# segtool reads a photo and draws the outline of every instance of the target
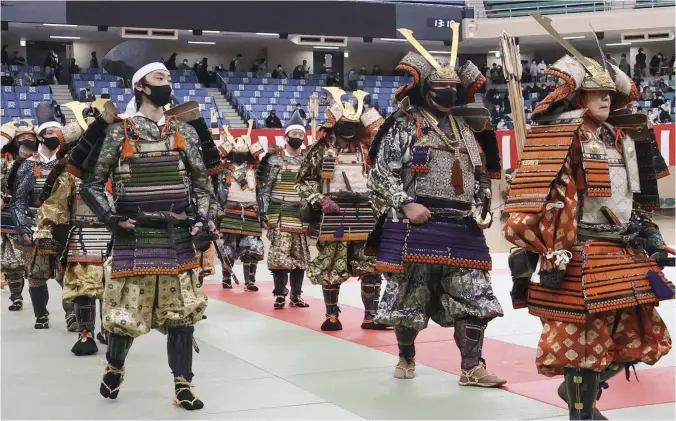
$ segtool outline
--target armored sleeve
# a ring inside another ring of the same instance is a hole
[[[565,158],[562,166],[553,182],[549,193],[544,204],[535,211],[528,207],[520,209],[518,204],[505,208],[509,213],[509,217],[503,228],[503,236],[513,244],[526,250],[540,255],[540,267],[543,272],[551,272],[557,270],[565,270],[567,261],[564,257],[570,250],[577,240],[578,181],[583,179],[579,158],[579,140],[576,139],[570,153]],[[517,178],[519,171],[524,171],[520,166],[517,170]],[[513,193],[508,198],[508,204]]]
[[[415,126],[402,118],[397,120],[388,131],[384,134],[374,161],[368,182],[368,186],[371,192],[372,201],[380,215],[391,209],[398,209],[404,204],[414,200],[406,193],[402,180],[402,172],[405,158],[411,140],[414,135]]]
[[[296,191],[302,199],[313,205],[317,204],[324,196],[321,192],[321,169],[323,157],[326,150],[325,141],[321,140],[311,147],[301,164],[297,177],[295,188]]]
[[[484,153],[481,153],[482,164],[475,172],[475,176],[477,187],[475,190],[475,203],[477,207],[483,206],[484,199],[487,193],[492,196],[492,185],[491,178],[487,170],[486,161],[486,157]]]
[[[199,147],[199,141],[197,133],[194,128],[186,124],[181,124],[182,133],[185,138],[185,157],[190,171],[191,185],[195,199],[196,211],[199,220],[207,222],[210,208],[210,192],[208,184],[209,183],[206,169]]]
[[[38,229],[37,234],[37,239],[52,239],[52,228],[56,225],[63,225],[69,222],[70,207],[76,184],[74,176],[64,170],[60,175],[56,181],[50,196],[43,202],[37,212],[36,223]]]
[[[35,185],[35,176],[33,172],[34,161],[28,160],[24,160],[19,164],[12,188],[13,195],[12,200],[11,213],[18,230],[24,233],[30,233],[30,223],[28,217],[28,210],[33,189]]]
[[[124,136],[122,123],[110,125],[106,130],[106,134],[97,157],[96,164],[85,173],[84,183],[81,195],[83,200],[92,211],[103,223],[112,228],[116,225],[119,220],[125,219],[114,214],[105,192],[105,186],[120,158],[121,150],[120,144]]]
[[[276,153],[270,153],[262,160],[259,172],[259,203],[260,213],[263,217],[267,214],[272,198],[272,191],[273,185],[281,169],[280,159]]]

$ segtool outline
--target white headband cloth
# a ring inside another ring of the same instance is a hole
[[[160,62],[154,62],[145,65],[135,72],[132,78],[132,85],[134,85],[151,72],[159,70],[163,70],[168,72],[168,70],[164,64]]]
[[[50,121],[42,124],[38,126],[37,132],[38,134],[42,133],[44,129],[51,128],[56,128],[61,129],[62,125],[59,123],[55,121]]]
[[[285,134],[288,134],[290,131],[295,130],[300,130],[304,132],[305,132],[305,127],[301,125],[297,124],[293,124],[285,128]]]

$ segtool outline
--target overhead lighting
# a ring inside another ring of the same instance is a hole
[[[407,40],[406,39],[392,38],[380,38],[381,41],[398,42],[407,42]]]
[[[349,58],[349,54],[346,50],[344,53],[344,58]]]
[[[336,50],[340,47],[334,46],[315,46],[312,48],[317,49],[323,49]]]
[[[583,35],[579,35],[581,36],[567,36],[562,38],[565,40],[572,40],[579,39],[583,39],[586,37]]]
[[[43,23],[43,26],[54,27],[76,27],[79,25],[69,24],[59,24],[47,23]]]
[[[212,45],[216,44],[215,42],[211,41],[188,41],[188,44],[201,44]]]
[[[275,36],[275,37],[279,36],[279,33],[273,33],[257,32],[256,35],[263,36]]]
[[[495,54],[497,54],[501,52],[498,50],[489,50],[488,53]]]
[[[20,42],[20,46],[22,47],[26,47],[26,41],[25,39],[21,39]]]
[[[631,45],[631,42],[619,42],[617,43],[610,43],[604,44],[607,46],[624,46]]]
[[[209,30],[203,30],[202,33],[215,34],[219,34],[220,32],[221,31]]]
[[[51,39],[80,39],[80,37],[78,36],[50,36]]]
[[[450,48],[449,50],[443,51],[429,51],[430,54],[449,54],[451,53]]]

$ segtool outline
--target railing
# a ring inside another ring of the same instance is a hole
[[[486,8],[485,13],[485,18],[507,18],[527,16],[532,13],[551,14],[567,14],[587,12],[595,12],[611,10],[611,0],[580,2],[571,1],[566,3],[560,2],[532,2],[524,1],[519,3],[518,7],[510,6],[510,3],[517,3],[515,2],[493,3],[487,0],[484,3]],[[529,3],[537,3],[530,6]]]

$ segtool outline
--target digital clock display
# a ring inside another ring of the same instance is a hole
[[[444,19],[432,18],[428,18],[427,21],[427,27],[434,28],[451,28],[451,24],[455,23],[455,20]]]

